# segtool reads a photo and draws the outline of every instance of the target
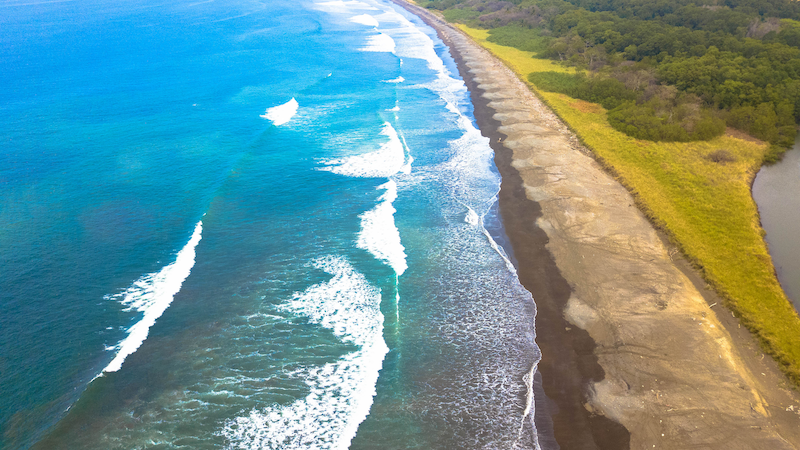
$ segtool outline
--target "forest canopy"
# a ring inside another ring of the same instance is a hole
[[[800,2],[792,0],[476,0],[433,0],[420,3],[425,7],[442,11],[447,19],[490,30],[490,41],[532,52],[580,69],[576,75],[557,73],[534,73],[530,81],[543,90],[564,93],[573,97],[602,104],[608,111],[609,121],[613,127],[636,138],[663,141],[707,140],[723,133],[727,125],[783,148],[792,146],[800,117]]]

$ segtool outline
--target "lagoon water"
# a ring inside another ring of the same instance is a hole
[[[0,137],[0,448],[162,449],[385,448],[537,448],[531,384],[539,353],[535,343],[533,298],[520,284],[504,249],[496,202],[500,180],[488,142],[475,127],[468,94],[447,51],[433,31],[399,8],[381,0],[288,1],[70,0],[0,3]]]
[[[779,163],[761,168],[753,184],[753,197],[757,203],[762,224],[766,232],[765,238],[780,282],[787,295],[794,304],[796,310],[800,311],[800,140],[787,152]]]

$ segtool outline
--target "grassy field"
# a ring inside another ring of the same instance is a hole
[[[562,94],[541,91],[527,81],[531,72],[568,72],[572,70],[549,60],[536,59],[533,53],[488,42],[489,31],[460,26],[467,34],[502,60],[567,123],[603,165],[610,169],[635,197],[638,205],[656,226],[664,230],[689,259],[700,269],[708,283],[715,288],[745,326],[755,334],[767,352],[773,356],[796,386],[800,386],[800,320],[780,287],[764,240],[756,206],[750,191],[751,182],[769,149],[768,145],[759,141],[725,135],[712,140],[687,143],[665,143],[637,140],[615,130],[608,123],[605,109],[599,105],[570,98]]]

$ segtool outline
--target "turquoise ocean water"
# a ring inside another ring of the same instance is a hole
[[[487,140],[475,128],[467,92],[448,53],[431,29],[401,9],[380,0],[256,1],[103,0],[57,1],[1,0],[0,5],[0,285],[0,449],[43,449],[538,448],[530,385],[539,353],[535,343],[533,299],[520,285],[506,252],[496,204],[500,181]]]

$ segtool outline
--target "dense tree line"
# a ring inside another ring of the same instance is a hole
[[[609,111],[609,121],[616,129],[641,139],[680,141],[707,139],[723,133],[725,125],[739,129],[781,147],[791,146],[800,111],[800,1],[787,0],[433,0],[423,3],[426,7],[442,10],[447,18],[492,30],[490,40],[536,53],[585,70],[587,75],[535,74],[533,82],[544,89],[603,104]]]

